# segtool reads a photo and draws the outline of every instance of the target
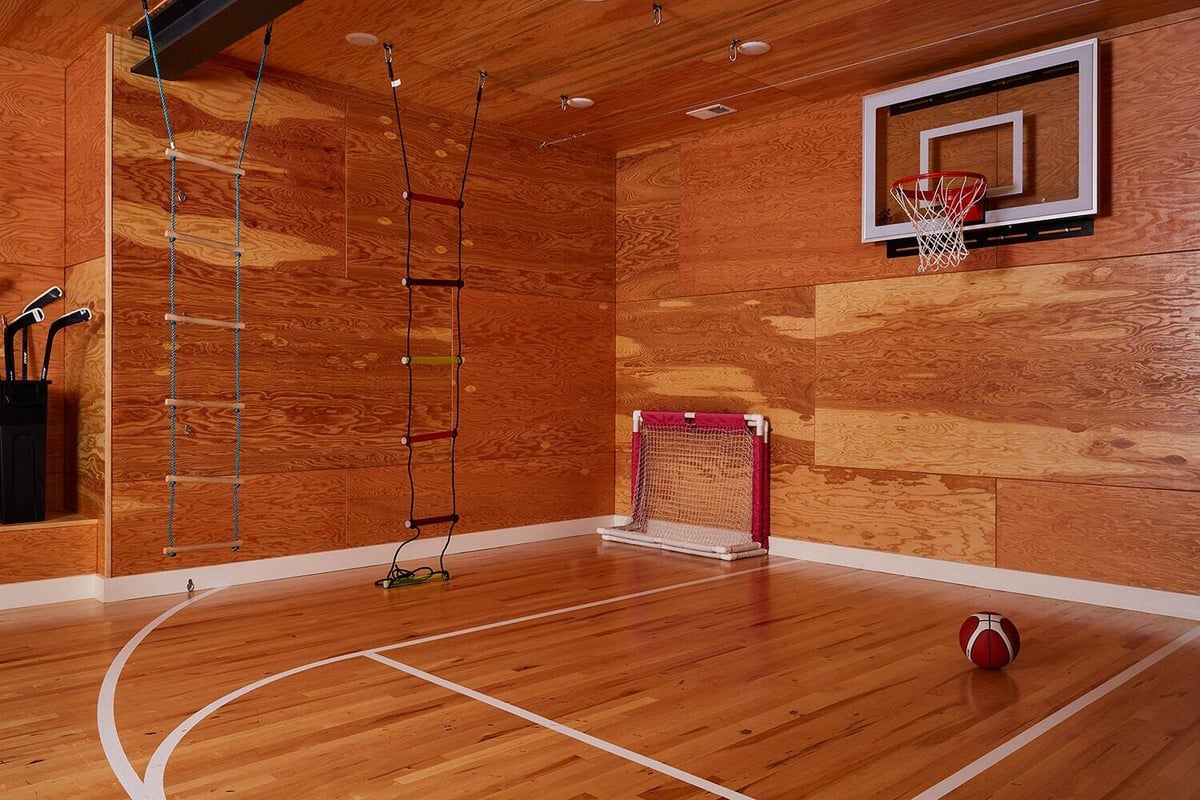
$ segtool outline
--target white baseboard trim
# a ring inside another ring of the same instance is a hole
[[[840,566],[1041,597],[1137,611],[1200,621],[1200,596],[962,563],[771,536],[770,555]]]
[[[0,586],[0,610],[84,599],[93,599],[110,602],[184,592],[190,578],[196,590],[274,580],[367,567],[390,565],[398,542],[315,553],[104,579],[94,574]],[[612,516],[605,516],[455,535],[447,552],[454,554],[590,534],[599,526],[611,524]],[[406,546],[402,554],[404,564],[436,558],[445,542],[445,537],[419,539]]]

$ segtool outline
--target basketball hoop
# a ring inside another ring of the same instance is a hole
[[[960,171],[944,171],[912,175],[895,181],[891,186],[891,193],[912,222],[918,243],[920,263],[919,272],[955,267],[968,255],[963,236],[964,221],[982,221],[982,200],[987,189],[987,178],[982,174]]]

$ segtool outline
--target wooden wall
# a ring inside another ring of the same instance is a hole
[[[1200,521],[1195,512],[1200,483],[1200,314],[1200,218],[1192,178],[1198,171],[1194,89],[1200,87],[1199,19],[1107,37],[1105,44],[1103,210],[1093,237],[977,251],[955,272],[916,276],[914,259],[887,260],[881,247],[859,243],[860,98],[857,94],[806,105],[770,124],[738,129],[621,157],[617,177],[617,383],[618,511],[627,510],[628,415],[635,407],[763,411],[773,421],[773,535],[1182,592],[1200,593]]]
[[[399,541],[409,504],[402,445],[408,384],[400,363],[405,332],[403,176],[390,100],[282,76],[269,76],[260,93],[243,182],[243,290],[242,387],[246,403],[241,524],[247,544],[236,554],[224,551],[165,558],[169,421],[162,404],[168,393],[167,244],[168,163],[162,158],[165,136],[154,81],[127,73],[139,46],[117,40],[113,83],[112,474],[112,574],[119,575]],[[463,294],[462,434],[458,441],[458,492],[463,532],[612,513],[614,159],[581,151],[541,150],[536,144],[483,128],[478,135],[467,193],[463,244],[468,288]],[[178,148],[226,163],[235,161],[254,76],[231,65],[209,64],[167,89]],[[465,123],[411,112],[404,119],[415,192],[454,195],[469,130]],[[226,399],[232,395],[232,335],[226,331],[180,325],[178,397]],[[220,252],[179,246],[178,312],[232,318],[233,260]],[[179,231],[232,240],[232,178],[181,163]],[[232,416],[224,411],[180,412],[179,474],[227,474],[232,470]],[[176,543],[227,541],[232,527],[228,486],[180,486]],[[414,211],[414,274],[438,277],[453,273],[455,237],[451,210],[419,204]],[[416,297],[415,353],[449,354],[453,325],[446,290],[421,290]],[[448,427],[451,392],[449,367],[427,367],[418,373],[414,425],[417,431]],[[418,515],[448,511],[447,447],[420,445]]]

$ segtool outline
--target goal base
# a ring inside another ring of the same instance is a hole
[[[766,555],[767,551],[753,541],[743,543],[723,545],[714,545],[637,533],[616,528],[598,528],[603,540],[688,554],[730,561]]]

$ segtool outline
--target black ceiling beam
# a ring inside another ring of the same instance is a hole
[[[154,14],[151,21],[159,64],[164,80],[178,80],[189,70],[300,4],[304,0],[172,0]],[[151,76],[155,74],[153,62],[149,56],[132,67],[132,73]],[[146,25],[144,20],[132,28],[134,38],[147,39]]]

